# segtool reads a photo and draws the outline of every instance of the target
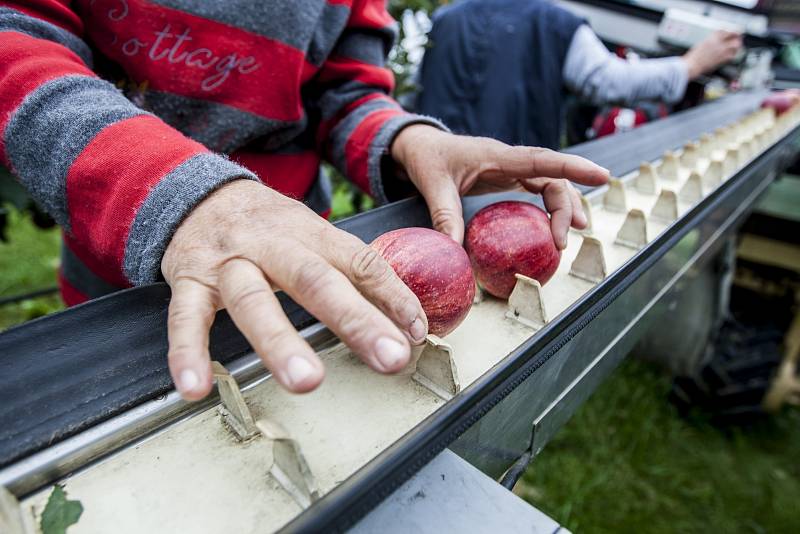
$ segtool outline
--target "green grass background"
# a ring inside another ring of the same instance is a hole
[[[790,410],[748,429],[719,429],[709,424],[701,417],[681,418],[666,400],[670,382],[658,369],[637,361],[627,361],[578,412],[534,461],[515,491],[574,532],[622,533],[790,533],[800,531],[800,412]],[[58,262],[59,230],[38,230],[29,218],[10,207],[9,243],[0,243],[0,297],[54,285]],[[0,307],[0,330],[63,307],[57,296]],[[338,216],[352,213],[353,191],[337,185],[334,202]]]
[[[59,230],[55,228],[44,230],[38,229],[31,221],[30,214],[24,214],[8,204],[2,207],[8,211],[9,217],[8,242],[0,241],[0,298],[16,295],[54,286],[56,282],[56,272],[59,262]],[[61,300],[57,294],[13,304],[0,305],[0,330],[63,308]]]
[[[658,369],[641,361],[627,360],[579,410],[533,462],[514,491],[574,532],[609,533],[788,533],[800,532],[800,410],[789,410],[749,428],[716,428],[699,415],[682,419],[667,399],[671,381]]]

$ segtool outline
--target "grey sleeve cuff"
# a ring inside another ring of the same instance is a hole
[[[373,139],[369,148],[367,164],[370,189],[377,204],[384,204],[390,202],[390,196],[386,191],[400,179],[394,171],[394,165],[387,165],[387,160],[391,161],[389,150],[394,139],[402,129],[413,124],[426,124],[448,132],[451,131],[440,121],[431,117],[414,114],[404,114],[392,118],[386,121]]]
[[[219,187],[236,179],[259,180],[253,173],[223,157],[212,153],[204,153],[192,157],[179,165],[162,179],[149,193],[136,214],[126,243],[123,264],[124,274],[133,285],[142,285],[157,282],[161,277],[160,264],[164,253],[176,229],[193,208]]]

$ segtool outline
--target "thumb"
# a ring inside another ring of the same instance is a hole
[[[448,175],[437,175],[435,176],[426,176],[417,181],[417,186],[426,202],[430,213],[433,226],[436,230],[447,235],[461,245],[464,235],[464,224],[461,200],[456,183]]]

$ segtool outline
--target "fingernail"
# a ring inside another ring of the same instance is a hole
[[[196,389],[200,382],[198,375],[194,371],[190,369],[184,369],[179,374],[177,386],[180,392],[190,392],[195,389]]]
[[[426,330],[424,324],[418,316],[410,325],[409,332],[412,338],[416,342],[422,342],[426,334]]]
[[[386,337],[382,337],[377,341],[375,346],[377,358],[386,371],[392,371],[397,370],[405,364],[408,355],[404,346],[396,340]]]
[[[577,211],[576,214],[579,226],[580,225],[584,225],[588,222],[587,221],[585,214],[583,212]]]
[[[302,384],[314,375],[315,369],[313,365],[306,359],[298,356],[293,356],[288,361],[286,371],[286,375],[291,386],[297,386]]]

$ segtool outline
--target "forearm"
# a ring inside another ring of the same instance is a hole
[[[223,182],[251,174],[187,138],[153,116],[136,107],[112,85],[96,77],[88,67],[78,37],[42,19],[4,9],[0,37],[0,157],[32,195],[102,267],[103,279],[118,285],[149,283],[157,279],[161,255],[175,228],[190,209]]]
[[[688,68],[685,61],[678,57],[641,60],[635,62],[625,61],[608,52],[588,26],[582,26],[576,33],[569,49],[563,73],[566,85],[585,99],[596,104],[617,103],[632,105],[642,101],[659,100],[672,103],[678,101],[683,97],[689,78]]]
[[[363,0],[353,4],[353,16],[329,58],[322,67],[317,79],[321,92],[319,100],[321,119],[318,135],[320,149],[334,166],[360,188],[381,203],[388,201],[384,186],[385,180],[393,178],[382,176],[382,160],[388,153],[393,140],[402,129],[411,124],[422,123],[445,129],[437,120],[407,113],[390,96],[394,83],[392,72],[385,66],[386,54],[395,38],[395,24],[386,11],[382,0]]]
[[[643,60],[636,62],[629,62],[614,57],[611,62],[588,78],[581,93],[595,103],[617,103],[634,106],[637,102],[658,100],[674,104],[683,97],[688,81],[686,66],[681,58],[670,58]]]

